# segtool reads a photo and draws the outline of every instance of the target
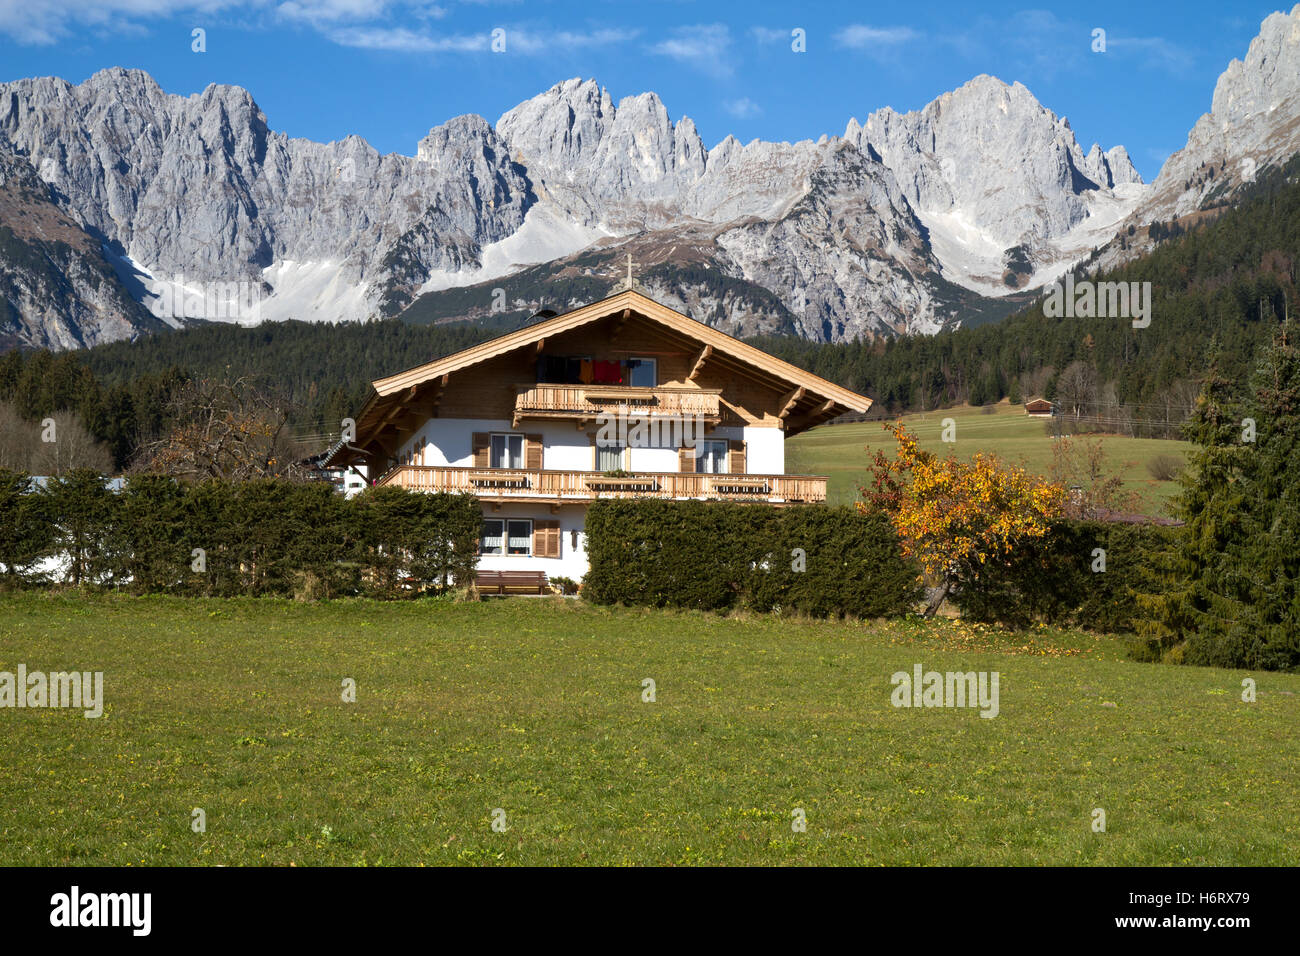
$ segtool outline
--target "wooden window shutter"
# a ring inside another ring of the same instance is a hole
[[[689,447],[683,447],[679,449],[679,472],[684,473],[694,473],[696,470],[696,449]]]
[[[533,550],[534,556],[546,558],[560,558],[561,532],[559,520],[535,520],[533,524],[534,529],[533,538]]]
[[[530,470],[541,470],[543,466],[543,436],[536,434],[525,435],[525,467]]]
[[[473,466],[477,468],[488,468],[490,464],[490,434],[475,432],[472,437]]]
[[[729,440],[729,452],[728,471],[732,474],[742,474],[747,471],[746,460],[746,442],[742,440]]]

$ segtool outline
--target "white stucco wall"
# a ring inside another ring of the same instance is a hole
[[[584,471],[592,469],[592,456],[586,428],[580,431],[570,422],[528,422],[515,429],[508,420],[431,418],[399,449],[399,459],[414,451],[417,463],[428,466],[469,467],[473,465],[472,436],[474,432],[501,432],[543,435],[543,467],[548,470],[569,470]]]
[[[628,470],[636,472],[667,472],[674,473],[679,471],[679,452],[677,448],[630,448],[630,455],[631,466]]]
[[[559,520],[561,529],[560,558],[542,558],[531,556],[497,555],[484,555],[480,557],[478,567],[483,570],[513,570],[544,571],[549,577],[566,576],[578,582],[586,574],[588,567],[585,549],[585,506],[562,506],[557,513],[552,513],[548,505],[503,503],[498,511],[484,505],[484,518],[530,518],[534,520]],[[576,547],[573,534],[578,531]]]
[[[746,469],[751,473],[780,475],[785,473],[784,450],[784,431],[777,428],[755,427],[744,427],[742,436],[746,442]]]
[[[570,422],[528,422],[515,429],[508,420],[431,418],[399,449],[399,459],[413,452],[417,463],[428,466],[470,467],[473,463],[470,437],[475,432],[512,432],[543,435],[543,467],[548,470],[587,471],[594,468],[587,426],[580,431]],[[726,440],[744,439],[747,444],[747,468],[750,473],[784,474],[784,432],[776,428],[750,427],[717,428],[707,434],[709,439]],[[679,468],[678,448],[673,444],[662,444],[672,435],[662,435],[659,447],[632,447],[630,471],[677,472]]]

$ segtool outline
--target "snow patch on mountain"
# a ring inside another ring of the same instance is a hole
[[[262,271],[262,277],[274,292],[259,301],[260,321],[277,321],[290,320],[328,322],[365,321],[374,317],[374,305],[367,285],[351,281],[342,269],[341,260],[298,261],[283,259]]]
[[[611,236],[610,232],[597,226],[584,225],[568,218],[551,204],[543,203],[530,208],[520,228],[510,236],[481,248],[479,267],[459,270],[433,270],[419,290],[419,294],[466,286],[507,276],[528,266],[560,259],[583,249],[599,239]]]

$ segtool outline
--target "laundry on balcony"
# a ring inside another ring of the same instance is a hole
[[[624,380],[622,363],[615,361],[594,361],[593,380],[597,384],[622,384]]]

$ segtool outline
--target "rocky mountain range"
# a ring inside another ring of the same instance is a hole
[[[1131,224],[1188,214],[1223,199],[1257,170],[1300,149],[1300,10],[1268,17],[1243,61],[1233,61],[1217,83],[1212,106],[1151,186],[1143,184],[1122,146],[1082,148],[1066,120],[1040,104],[1026,87],[983,75],[912,113],[881,109],[816,142],[743,144],[730,136],[708,149],[688,116],[675,122],[654,92],[615,101],[593,80],[568,79],[505,113],[495,124],[471,114],[432,128],[412,156],[382,155],[357,136],[324,145],[274,132],[247,90],[216,85],[189,97],[167,94],[144,72],[111,68],[77,85],[52,77],[0,85],[0,344],[70,348],[142,334],[197,318],[249,322],[288,318],[329,321],[399,315],[412,321],[438,321],[575,305],[604,294],[631,254],[646,292],[732,334],[782,332],[827,341],[937,329],[998,318]]]
[[[1169,157],[1156,179],[1122,225],[1140,228],[1152,222],[1191,218],[1230,201],[1236,191],[1251,182],[1267,167],[1280,166],[1300,151],[1300,4],[1288,13],[1276,12],[1264,20],[1243,61],[1234,58],[1216,82],[1210,112],[1203,115],[1190,131],[1186,146]],[[1103,268],[1140,254],[1151,245],[1140,241],[1105,247],[1098,261]]]

